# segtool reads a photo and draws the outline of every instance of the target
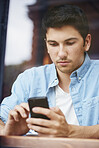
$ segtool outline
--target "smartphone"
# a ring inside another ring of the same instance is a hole
[[[31,97],[33,98],[29,98],[28,101],[29,106],[30,110],[31,117],[34,118],[39,118],[48,119],[48,120],[50,119],[46,116],[42,114],[33,113],[32,108],[34,107],[38,107],[49,108],[48,101],[47,102],[47,97]]]

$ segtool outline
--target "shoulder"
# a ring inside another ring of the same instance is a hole
[[[99,74],[99,60],[91,60],[91,65],[93,69],[94,70],[98,72]]]
[[[91,60],[92,63],[96,65],[99,65],[99,60]]]
[[[89,74],[89,78],[91,75],[91,77],[95,82],[95,79],[98,83],[99,81],[99,60],[91,60],[91,63],[88,74]]]
[[[34,83],[35,87],[38,86],[36,85],[42,81],[43,84],[46,80],[47,82],[50,81],[52,79],[54,68],[55,67],[54,64],[50,64],[48,65],[41,66],[37,67],[33,67],[24,71],[23,73],[19,74],[17,78],[14,83],[13,87],[14,89],[17,85],[18,88],[22,87],[23,89],[24,87],[28,89],[28,88],[32,88]]]
[[[53,64],[48,64],[46,65],[39,66],[37,67],[33,67],[24,71],[23,73],[19,74],[18,78],[21,79],[25,79],[23,78],[27,79],[31,79],[32,76],[32,79],[34,75],[36,79],[37,75],[38,76],[42,77],[40,76],[45,75],[51,73],[51,71],[54,71],[55,67],[55,65]]]
[[[46,65],[39,66],[37,67],[33,67],[24,71],[23,73],[26,74],[32,74],[36,72],[46,72],[50,70],[53,70],[55,66],[53,65],[55,64],[48,64]]]

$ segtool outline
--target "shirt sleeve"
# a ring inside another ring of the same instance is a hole
[[[27,102],[28,96],[28,91],[27,86],[28,88],[28,83],[27,78],[28,80],[27,76],[28,77],[27,75],[22,73],[23,74],[20,74],[14,83],[12,87],[11,94],[11,96],[4,98],[0,106],[0,119],[5,123],[7,122],[8,116],[10,110],[14,109],[15,106],[23,102]]]

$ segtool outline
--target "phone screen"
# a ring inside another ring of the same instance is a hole
[[[33,118],[37,118],[50,119],[48,117],[42,114],[33,113],[32,110],[33,107],[40,107],[49,108],[48,101],[47,102],[47,97],[31,97],[33,98],[29,98],[28,101],[29,106],[30,110],[31,117]]]

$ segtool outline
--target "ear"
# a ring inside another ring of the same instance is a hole
[[[87,34],[86,38],[85,39],[85,46],[84,44],[85,51],[88,51],[91,45],[91,34]]]

